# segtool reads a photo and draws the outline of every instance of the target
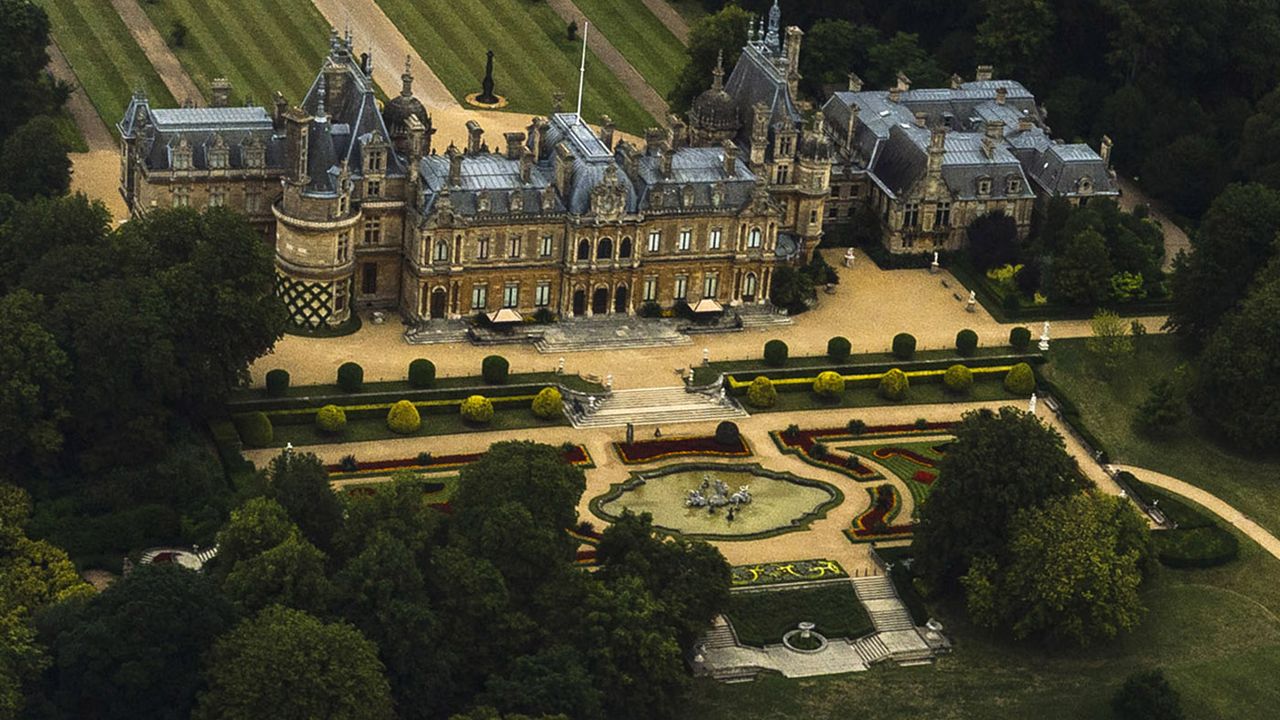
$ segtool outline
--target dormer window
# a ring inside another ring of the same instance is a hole
[[[992,184],[990,178],[979,178],[977,181],[977,193],[980,195],[989,195],[991,192],[991,188]]]
[[[208,163],[210,169],[220,170],[228,168],[229,163],[229,151],[224,147],[213,147],[208,152]]]
[[[192,166],[192,150],[184,138],[177,147],[172,150],[172,167],[176,170],[189,170]]]
[[[516,213],[523,211],[523,192],[519,190],[511,191],[509,198],[509,207],[511,212]]]
[[[1011,195],[1018,195],[1021,191],[1021,183],[1019,178],[1015,177],[1011,177],[1007,179],[1006,186],[1006,194]]]
[[[385,164],[385,157],[383,151],[379,150],[370,150],[367,154],[367,170],[371,172],[379,172],[383,171]]]
[[[1078,191],[1082,194],[1088,194],[1092,192],[1093,188],[1091,178],[1087,177],[1082,177],[1077,181]]]
[[[487,191],[482,191],[476,195],[476,211],[480,213],[488,212],[490,208],[490,198]]]
[[[694,191],[692,187],[687,185],[681,189],[682,197],[681,201],[683,207],[692,207],[694,203]]]
[[[262,168],[265,164],[265,153],[264,148],[259,145],[255,144],[244,147],[242,151],[244,164],[245,168]]]

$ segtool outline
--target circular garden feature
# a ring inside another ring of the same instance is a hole
[[[736,540],[758,539],[805,528],[843,501],[843,493],[834,485],[782,472],[768,470],[757,464],[683,463],[635,473],[625,482],[612,485],[609,491],[590,500],[591,512],[612,523],[627,511],[652,514],[655,529],[665,533],[703,539]],[[745,496],[737,494],[746,488]]]

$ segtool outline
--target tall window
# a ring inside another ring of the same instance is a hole
[[[581,239],[578,246],[577,253],[577,260],[590,260],[591,250],[590,242],[586,239]]]
[[[920,205],[917,201],[905,204],[903,219],[903,227],[908,228],[914,228],[919,226],[920,222]]]
[[[597,259],[604,260],[612,258],[612,242],[611,238],[603,238],[598,241],[596,255]]]
[[[350,236],[348,232],[343,232],[338,235],[337,242],[337,249],[336,256],[338,264],[347,262],[350,256]]]
[[[516,308],[519,303],[519,283],[512,282],[504,284],[503,301],[503,308]]]
[[[762,233],[760,228],[753,228],[749,231],[747,248],[759,248],[761,245],[761,241]]]
[[[678,250],[683,251],[687,251],[691,248],[692,230],[690,229],[680,229],[678,237]]]
[[[624,237],[621,241],[619,245],[618,257],[621,259],[631,258],[632,254],[632,239],[629,237]]]
[[[246,186],[245,191],[245,211],[250,214],[259,212],[261,208],[262,193],[260,188],[250,186]]]
[[[645,278],[643,286],[643,300],[647,302],[656,301],[657,295],[657,278],[652,276]]]
[[[472,293],[471,310],[474,312],[481,312],[487,309],[487,285],[483,284],[478,284],[473,286]]]
[[[434,261],[447,261],[449,258],[449,251],[448,242],[442,238],[441,240],[437,241],[434,248]]]
[[[340,280],[333,283],[334,303],[334,310],[339,313],[345,310],[347,306],[347,302],[349,291],[349,284],[347,280]]]
[[[934,227],[949,227],[951,223],[950,215],[951,211],[950,202],[940,202],[936,205]]]
[[[173,197],[173,207],[188,207],[189,203],[190,191],[188,187],[182,186],[174,188]]]
[[[721,248],[722,240],[722,228],[713,228],[710,232],[708,240],[708,249],[713,250],[717,250]]]
[[[490,243],[489,238],[485,237],[478,240],[477,249],[477,259],[489,259],[489,245]]]
[[[717,296],[718,290],[718,273],[707,273],[704,279],[703,297],[713,299]]]
[[[789,180],[789,166],[779,166],[776,170],[776,184],[786,184]]]
[[[368,167],[370,171],[381,171],[383,168],[383,155],[381,151],[370,151],[368,155]]]
[[[374,263],[367,263],[362,266],[362,277],[361,292],[366,295],[371,294],[376,294],[377,290],[377,265]]]
[[[661,232],[658,230],[649,231],[648,238],[647,252],[652,253],[657,253],[660,251],[661,239]]]
[[[535,301],[534,303],[536,307],[547,307],[550,303],[551,284],[547,281],[540,281],[535,288]]]
[[[545,235],[541,238],[540,251],[540,257],[549,257],[552,255],[553,247],[553,237],[550,235]]]
[[[521,254],[521,238],[517,235],[512,235],[508,241],[508,258],[519,258]]]
[[[364,243],[367,245],[375,245],[381,242],[381,218],[371,218],[365,220],[364,227]]]
[[[677,300],[685,300],[687,297],[687,286],[688,278],[682,275],[675,278],[675,287],[674,298]]]
[[[368,180],[366,187],[366,196],[371,197],[379,197],[381,194],[381,181],[377,180]]]
[[[210,189],[208,204],[211,207],[221,207],[225,205],[226,196],[226,192],[225,188],[219,187],[214,187]]]
[[[186,147],[180,147],[172,151],[172,165],[175,170],[186,170],[191,168],[192,164],[192,154],[190,149]]]
[[[229,152],[225,149],[211,149],[208,153],[208,160],[210,169],[227,169],[229,162]]]

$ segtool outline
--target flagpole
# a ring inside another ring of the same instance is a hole
[[[584,20],[583,33],[583,45],[580,68],[580,78],[579,83],[575,124],[581,124],[581,115],[583,90],[585,75],[585,61],[587,50],[587,35],[589,31],[589,21]]]

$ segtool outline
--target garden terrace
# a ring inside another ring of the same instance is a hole
[[[392,402],[400,399],[425,400],[465,397],[471,394],[493,395],[507,391],[519,393],[552,385],[583,393],[598,394],[606,392],[604,386],[577,376],[550,372],[511,373],[502,385],[489,384],[480,375],[436,378],[429,388],[414,388],[407,380],[364,382],[361,392],[351,393],[334,384],[291,386],[285,390],[283,397],[271,397],[264,387],[246,388],[234,392],[228,404],[235,412],[264,411],[336,404]]]
[[[757,376],[765,376],[773,380],[813,377],[820,371],[834,371],[846,375],[879,375],[894,367],[907,372],[943,370],[956,363],[975,369],[986,367],[1009,366],[1022,362],[1036,365],[1045,362],[1043,354],[1036,352],[1020,352],[1008,347],[978,347],[971,356],[964,357],[957,354],[954,348],[916,351],[911,359],[902,361],[889,352],[851,355],[847,360],[839,363],[827,355],[790,357],[782,367],[770,367],[759,358],[713,362],[694,369],[694,385],[712,384],[722,375],[739,383],[748,383]]]
[[[613,442],[613,448],[624,464],[641,464],[674,457],[702,455],[732,457],[749,457],[753,454],[746,440],[740,436],[730,445],[721,444],[713,436],[704,437],[677,437],[638,441],[633,443]]]
[[[946,440],[930,442],[902,443],[893,442],[881,445],[862,445],[842,446],[837,449],[872,460],[900,479],[912,495],[914,507],[918,509],[928,496],[938,477],[937,465],[945,451]]]
[[[926,422],[900,425],[870,426],[855,434],[848,427],[838,428],[797,429],[793,433],[787,430],[770,432],[770,436],[781,452],[799,456],[802,461],[815,466],[836,471],[860,481],[880,479],[880,474],[864,466],[851,456],[838,456],[829,451],[819,458],[813,449],[819,445],[828,446],[833,443],[941,434],[949,433],[954,424],[950,422]],[[843,448],[847,451],[853,448]],[[869,445],[873,449],[877,446]]]
[[[434,456],[428,453],[423,456],[393,460],[362,462],[356,462],[353,470],[348,463],[343,462],[327,465],[325,470],[330,473],[331,480],[340,480],[364,477],[378,477],[401,471],[408,471],[418,473],[430,473],[456,470],[477,461],[483,457],[485,453],[471,453]],[[595,464],[585,446],[575,444],[562,448],[564,460],[569,464],[585,468],[594,468]]]
[[[726,613],[740,642],[746,645],[757,646],[780,643],[785,632],[796,629],[797,624],[802,621],[813,622],[818,633],[828,638],[856,638],[874,631],[871,619],[848,581],[806,587],[754,590],[737,590],[731,593]]]
[[[436,404],[414,403],[423,417],[420,427],[416,431],[405,434],[397,433],[388,428],[386,420],[391,403],[345,408],[348,420],[342,430],[332,433],[319,430],[314,421],[316,410],[267,412],[273,425],[274,437],[269,447],[302,446],[419,437],[427,437],[479,432],[560,426],[571,427],[564,417],[548,419],[537,417],[530,408],[534,395],[510,397],[491,397],[494,407],[493,417],[483,424],[470,422],[461,417],[458,411],[461,400],[440,401]]]

